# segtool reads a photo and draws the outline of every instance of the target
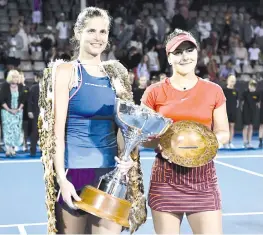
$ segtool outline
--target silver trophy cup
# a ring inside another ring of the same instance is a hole
[[[127,191],[127,184],[126,177],[122,175],[117,166],[114,170],[101,177],[97,188],[90,186],[85,186],[80,196],[83,200],[80,202],[74,202],[78,207],[83,210],[99,217],[113,221],[125,227],[129,227],[129,223],[128,219],[131,207],[131,203],[126,199]],[[124,140],[124,152],[121,160],[127,161],[130,159],[130,155],[133,149],[141,143],[148,140],[149,137],[153,137],[157,135],[161,135],[169,128],[172,123],[172,120],[163,117],[159,114],[147,108],[136,105],[130,102],[126,102],[117,98],[115,108],[115,120],[122,133]]]
[[[118,98],[116,99],[115,116],[115,120],[117,124],[121,131],[124,138],[124,152],[122,158],[123,161],[130,161],[130,154],[134,148],[143,142],[147,141],[149,137],[153,137],[157,135],[161,135],[169,128],[172,123],[172,119],[165,118],[159,114],[148,108],[139,106],[133,103],[124,101]],[[125,178],[117,167],[114,170],[107,174],[101,177],[100,182],[98,188],[103,191],[119,198],[125,198],[127,190],[127,183]]]

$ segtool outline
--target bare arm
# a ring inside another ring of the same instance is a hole
[[[229,142],[230,133],[229,132],[229,126],[227,114],[226,109],[226,103],[225,103],[221,105],[221,106],[214,110],[213,116],[214,126],[213,130],[218,140],[221,144],[225,144]]]
[[[56,75],[54,103],[55,107],[55,121],[54,128],[56,139],[56,153],[54,163],[57,175],[58,182],[60,182],[66,178],[65,173],[64,159],[65,145],[65,125],[67,116],[69,97],[69,84],[70,78],[69,74],[71,74],[72,69],[72,65],[66,64],[62,64],[57,68]]]

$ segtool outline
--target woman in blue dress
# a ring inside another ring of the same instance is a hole
[[[5,82],[2,84],[0,97],[2,109],[1,111],[3,134],[3,138],[6,150],[6,156],[8,157],[17,155],[16,154],[15,148],[20,146],[23,142],[22,124],[23,118],[24,97],[23,90],[23,85],[19,84],[20,78],[20,73],[16,70],[11,70],[8,74]]]
[[[73,202],[81,200],[78,194],[86,184],[96,186],[101,176],[113,170],[116,164],[124,175],[128,174],[129,179],[128,188],[130,186],[128,198],[132,203],[132,207],[129,219],[132,231],[137,230],[141,223],[146,221],[146,204],[143,195],[143,186],[138,153],[135,149],[131,154],[132,160],[127,162],[121,161],[121,138],[117,138],[119,132],[114,120],[114,106],[116,97],[128,100],[132,100],[131,88],[128,82],[126,69],[117,61],[107,62],[101,62],[101,54],[107,46],[110,26],[110,18],[106,11],[96,7],[88,7],[80,13],[74,27],[74,42],[76,47],[75,54],[76,60],[69,62],[57,61],[44,71],[44,77],[40,84],[40,117],[39,121],[40,145],[43,153],[42,157],[45,169],[46,193],[46,203],[48,211],[48,229],[49,233],[57,232],[61,234],[91,233],[96,234],[121,233],[122,226],[107,220],[99,218],[77,209]]]

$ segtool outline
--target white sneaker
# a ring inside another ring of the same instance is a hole
[[[255,148],[249,143],[247,146],[247,148],[251,149]]]
[[[230,149],[234,149],[236,147],[231,143],[229,143],[229,147]]]
[[[229,149],[229,145],[228,144],[224,144],[223,147],[225,149]]]

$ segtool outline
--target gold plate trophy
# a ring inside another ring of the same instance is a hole
[[[80,195],[82,201],[73,203],[79,208],[98,217],[110,220],[115,222],[129,229],[129,223],[128,219],[131,207],[131,203],[126,199],[127,191],[127,185],[126,178],[121,173],[117,167],[114,170],[101,177],[97,188],[90,186],[85,186]],[[153,137],[157,135],[162,135],[169,128],[172,123],[172,120],[165,118],[159,114],[145,107],[142,107],[129,102],[124,101],[116,97],[115,114],[115,120],[121,131],[124,138],[124,153],[122,160],[126,161],[130,160],[130,154],[134,148],[143,142],[148,140],[149,137]]]
[[[160,139],[160,144],[162,148],[162,157],[166,159],[170,162],[186,167],[197,167],[202,166],[206,164],[212,160],[216,155],[219,145],[216,137],[214,133],[207,127],[197,122],[191,121],[178,121],[173,124]]]

